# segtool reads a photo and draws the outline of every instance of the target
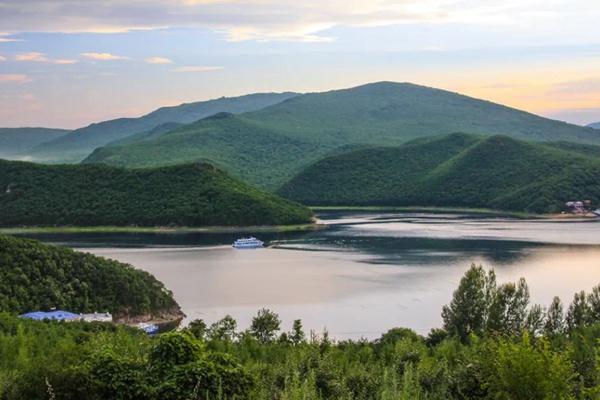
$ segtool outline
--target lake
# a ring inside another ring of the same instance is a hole
[[[327,212],[318,216],[329,229],[307,232],[259,234],[259,238],[268,242],[268,249],[236,250],[230,246],[236,235],[203,233],[33,234],[26,235],[47,242],[61,243],[102,256],[128,263],[153,274],[171,290],[189,319],[201,318],[210,323],[228,314],[237,319],[239,328],[245,329],[258,308],[266,307],[276,311],[283,320],[283,329],[289,330],[294,319],[302,319],[305,329],[320,333],[325,329],[336,339],[365,337],[371,339],[396,326],[408,327],[425,334],[433,327],[441,326],[441,307],[448,303],[464,271],[474,262],[495,268],[500,282],[526,277],[530,287],[532,302],[548,305],[556,294],[568,305],[575,291],[588,290],[600,283],[600,222],[596,220],[583,221],[561,220],[524,220],[461,214],[356,212]]]

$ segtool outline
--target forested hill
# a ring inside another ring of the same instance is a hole
[[[589,125],[588,126],[588,127],[596,129],[600,129],[600,122],[596,122],[598,123],[593,123]]]
[[[4,157],[15,156],[29,151],[40,144],[56,139],[65,135],[71,131],[60,129],[38,128],[34,127],[32,128],[26,127],[28,128],[0,128],[0,157]]]
[[[79,313],[88,312],[111,312],[116,318],[151,317],[175,317],[182,316],[179,306],[164,285],[147,272],[135,269],[131,266],[85,253],[77,252],[67,248],[44,245],[36,241],[4,236],[0,236],[0,312],[22,313],[37,310],[49,310],[54,307]]]
[[[276,189],[308,164],[330,153],[340,147],[360,145],[398,146],[413,139],[457,132],[487,135],[501,134],[532,141],[564,141],[600,144],[600,131],[548,119],[504,106],[442,90],[404,83],[379,82],[349,89],[300,95],[261,110],[216,120],[211,118],[149,138],[144,136],[138,141],[129,141],[126,145],[105,147],[96,150],[86,161],[125,166],[158,166],[190,161],[203,158],[215,161],[225,170],[247,182],[269,189]]]
[[[571,147],[561,143],[545,145],[521,141],[504,136],[483,137],[464,134],[452,134],[440,137],[418,140],[399,147],[366,149],[327,158],[309,167],[281,188],[278,193],[285,197],[310,205],[371,205],[479,207],[509,210],[548,213],[560,211],[565,201],[591,199],[597,206],[600,201],[600,158],[586,155],[583,144]]]
[[[68,135],[36,147],[30,154],[36,160],[62,161],[79,161],[84,158],[96,148],[138,133],[150,131],[159,126],[168,123],[181,123],[188,124],[219,112],[241,113],[258,110],[296,96],[296,93],[259,93],[236,97],[227,98],[223,97],[218,99],[184,104],[170,107],[163,107],[139,118],[122,118],[100,122],[75,130]]]
[[[63,225],[86,226],[123,226],[127,225],[146,226],[223,226],[273,225],[307,223],[311,221],[312,213],[307,208],[246,185],[230,177],[225,173],[209,164],[198,163],[152,169],[124,169],[102,165],[45,165],[11,161],[0,161],[0,226],[48,226]]]

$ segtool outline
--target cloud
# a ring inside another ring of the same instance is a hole
[[[328,29],[340,26],[368,27],[407,23],[464,23],[485,26],[492,24],[508,25],[531,32],[549,32],[555,36],[563,37],[568,34],[590,37],[600,33],[594,22],[600,18],[600,8],[591,0],[526,0],[368,0],[168,0],[112,0],[108,2],[104,0],[0,0],[0,27],[9,32],[93,32],[99,33],[122,32],[139,29],[178,28],[206,28],[226,34],[229,40],[237,41],[246,40],[272,41],[276,40],[311,41],[332,41],[332,37],[322,33]]]
[[[85,53],[81,53],[82,56],[88,59],[99,61],[124,60],[128,60],[131,58],[123,56],[115,55],[108,53],[86,52]]]
[[[145,59],[145,62],[151,64],[170,64],[174,63],[170,59],[163,57],[155,56],[153,57],[149,57]]]
[[[31,62],[46,63],[63,65],[68,64],[73,64],[79,61],[72,59],[51,59],[46,56],[46,54],[38,52],[30,52],[28,53],[23,53],[15,55],[15,61],[20,62]]]
[[[0,74],[0,83],[23,83],[28,82],[31,80],[27,75],[21,74]]]
[[[15,42],[22,41],[22,39],[18,39],[10,37],[6,37],[6,36],[10,36],[10,33],[4,32],[0,32],[0,43]]]
[[[219,66],[184,66],[173,69],[174,72],[208,72],[215,71],[223,69],[223,67]]]
[[[5,61],[6,61],[6,57],[0,55],[0,62]]]

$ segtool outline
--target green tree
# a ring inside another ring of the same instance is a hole
[[[574,375],[571,365],[565,354],[559,354],[550,350],[548,343],[542,338],[537,345],[533,345],[528,334],[524,333],[522,341],[515,343],[510,340],[502,340],[498,343],[494,361],[495,371],[489,378],[488,384],[497,399],[523,400],[540,399],[571,399],[572,382]]]
[[[546,313],[545,323],[544,326],[544,330],[547,335],[557,335],[563,332],[565,328],[565,323],[564,319],[563,306],[560,298],[555,296],[552,301]]]
[[[207,330],[207,326],[205,322],[201,319],[197,319],[190,322],[187,328],[187,332],[188,330],[192,335],[198,339],[202,339],[205,337]]]
[[[207,336],[212,340],[233,341],[237,336],[236,330],[237,328],[237,322],[234,318],[229,315],[227,315],[220,320],[213,323],[210,327],[207,332]]]
[[[304,334],[302,323],[300,319],[296,319],[293,323],[292,331],[289,333],[288,337],[291,342],[295,345],[298,345],[305,342],[306,341],[305,332]]]
[[[590,318],[593,324],[594,323],[600,322],[600,285],[598,285],[593,288],[591,293],[588,297],[588,301],[590,310]]]
[[[253,318],[250,329],[251,334],[262,344],[272,342],[280,328],[281,322],[278,315],[270,310],[264,308],[258,311],[257,315]]]
[[[495,292],[489,308],[489,314],[487,320],[487,330],[508,334],[519,334],[524,329],[527,316],[527,309],[529,302],[529,290],[525,280],[522,277],[517,284],[511,283],[507,283],[499,286]]]
[[[583,327],[589,324],[591,320],[591,310],[587,300],[586,292],[582,291],[575,294],[572,302],[567,312],[566,318],[566,322],[567,326],[570,331]]]
[[[494,297],[496,290],[495,275],[492,269],[487,274],[482,266],[473,264],[460,281],[459,286],[453,294],[452,300],[450,304],[443,307],[442,314],[445,329],[450,333],[456,335],[465,341],[471,333],[479,334],[483,333],[486,325],[489,306]]]

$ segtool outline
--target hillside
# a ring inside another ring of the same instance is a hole
[[[67,130],[43,128],[0,128],[0,158],[6,158],[13,157],[26,152],[43,143],[56,139],[65,135],[70,132]]]
[[[79,313],[90,312],[111,312],[116,318],[140,317],[183,316],[178,305],[164,285],[147,272],[135,269],[131,266],[85,253],[77,252],[67,248],[44,245],[36,241],[0,236],[0,312],[23,313],[35,310],[49,310],[54,307]]]
[[[192,124],[183,126],[153,138],[144,137],[134,144],[108,146],[96,149],[83,163],[101,163],[124,167],[149,167],[206,160],[226,170],[235,177],[258,186],[274,190],[282,183],[292,178],[293,172],[317,160],[323,148],[317,144],[287,137],[259,126],[241,116],[222,113]]]
[[[596,129],[600,129],[600,122],[596,122],[598,123],[593,123],[588,125],[588,127]]]
[[[96,148],[132,135],[152,130],[161,125],[174,122],[184,124],[188,124],[219,112],[228,112],[237,114],[260,109],[288,99],[297,94],[291,93],[259,93],[249,95],[183,104],[171,107],[163,107],[139,118],[121,118],[92,124],[86,127],[75,130],[66,136],[38,146],[29,154],[37,161],[51,161],[78,162],[90,153]]]
[[[545,213],[561,211],[564,202],[575,199],[590,199],[597,205],[600,201],[600,159],[586,156],[580,151],[565,150],[549,145],[526,142],[503,136],[484,137],[464,134],[452,134],[444,136],[411,142],[399,147],[365,149],[324,159],[307,168],[278,191],[280,195],[310,205],[372,205],[478,207]]]
[[[311,210],[248,186],[230,177],[220,170],[208,164],[199,163],[151,169],[137,169],[131,170],[101,165],[46,165],[9,161],[0,161],[0,226],[131,226],[226,226],[279,225],[311,222]]]
[[[517,110],[450,92],[406,83],[381,82],[349,89],[300,95],[261,110],[238,115],[234,130],[229,119],[200,121],[187,127],[139,142],[131,142],[125,146],[99,149],[84,162],[98,162],[124,166],[155,166],[199,159],[212,160],[237,177],[269,189],[277,188],[311,161],[319,158],[342,146],[363,145],[396,146],[417,138],[456,132],[463,132],[489,135],[502,134],[517,138],[535,141],[564,141],[600,144],[600,133],[594,130],[547,119]],[[222,157],[237,148],[244,148],[244,154],[234,157]],[[266,135],[273,141],[271,145],[255,138]],[[288,140],[301,147],[292,151],[286,145]]]

